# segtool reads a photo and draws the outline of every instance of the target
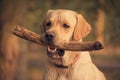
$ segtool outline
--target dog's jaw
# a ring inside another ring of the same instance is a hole
[[[55,47],[49,46],[48,45],[47,51],[47,55],[51,58],[53,59],[62,58],[63,55],[64,57],[65,50],[59,49]]]
[[[59,49],[54,47],[48,46],[47,50],[47,54],[49,58],[49,59],[52,64],[53,65],[58,68],[68,68],[73,66],[78,60],[80,56],[80,54],[76,54],[72,53],[69,54],[74,54],[72,57],[74,58],[70,58],[73,60],[68,62],[71,62],[67,64],[64,63],[64,57],[63,59],[65,52],[65,50]]]

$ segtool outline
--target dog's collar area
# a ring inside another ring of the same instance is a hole
[[[78,60],[80,56],[80,54],[76,54],[74,58],[73,59],[73,63],[72,61],[71,66],[75,64]],[[74,54],[74,53],[73,52],[73,54]]]
[[[68,68],[69,66],[60,65],[56,64],[53,64],[58,68]]]
[[[80,54],[77,54],[73,59],[72,63],[69,65],[64,65],[54,64],[56,67],[61,68],[68,68],[74,65],[78,60],[80,56]]]

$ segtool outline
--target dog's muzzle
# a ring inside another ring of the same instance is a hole
[[[49,44],[53,44],[54,43],[55,33],[51,31],[49,31],[45,33],[44,38],[45,36],[45,41]]]

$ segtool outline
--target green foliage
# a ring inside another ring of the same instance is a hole
[[[120,32],[120,16],[114,15],[108,15],[107,17],[105,29],[105,38],[107,42],[108,45],[109,43],[115,46],[119,46],[120,44],[119,42],[120,38],[120,34],[119,36]]]
[[[104,9],[106,13],[106,17],[105,32],[105,39],[108,45],[109,44],[110,44],[114,46],[119,46],[120,44],[119,42],[120,38],[119,33],[120,35],[120,8],[119,10],[120,5],[120,1],[118,0],[105,0],[106,5]]]
[[[98,9],[102,9],[106,15],[105,26],[104,34],[105,40],[105,42],[109,44],[110,42],[111,44],[112,45],[119,46],[119,43],[118,45],[120,38],[119,36],[120,32],[120,22],[119,24],[120,18],[120,7],[119,3],[120,5],[120,0],[30,0],[29,3],[28,11],[29,25],[34,26],[33,28],[32,26],[32,29],[39,33],[40,33],[40,28],[38,27],[36,28],[35,26],[40,26],[40,25],[46,14],[47,10],[52,9],[68,9],[72,10],[77,11],[77,12],[82,14],[92,27],[92,31],[90,35],[88,36],[87,40],[94,40],[95,38],[95,25],[94,25],[97,18],[97,11]],[[111,41],[112,41],[114,42],[111,43]]]

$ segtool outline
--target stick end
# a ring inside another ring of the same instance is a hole
[[[12,35],[13,34],[15,33],[15,31],[20,27],[18,25],[14,25],[16,26],[9,31]]]
[[[95,43],[94,41],[93,47],[95,50],[99,50],[104,49],[104,48],[101,42],[97,41]]]

